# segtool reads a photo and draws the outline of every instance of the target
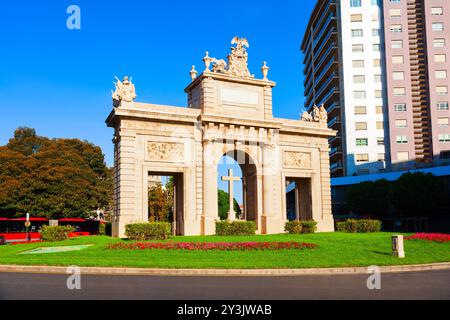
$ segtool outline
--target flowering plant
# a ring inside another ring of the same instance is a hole
[[[316,244],[296,242],[293,241],[289,242],[163,242],[136,242],[126,243],[122,242],[109,244],[105,247],[108,249],[137,250],[151,249],[170,250],[201,250],[238,251],[261,250],[271,250],[294,249],[313,249],[317,247]]]
[[[450,241],[450,234],[430,233],[416,233],[416,234],[409,236],[405,237],[406,240],[421,240],[432,241],[441,243],[448,242]]]

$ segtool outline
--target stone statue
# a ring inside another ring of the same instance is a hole
[[[205,56],[203,60],[205,64],[205,72],[221,73],[230,75],[240,77],[254,78],[254,75],[251,75],[248,69],[248,55],[246,51],[246,47],[249,47],[248,40],[244,38],[234,37],[231,42],[231,44],[235,44],[237,46],[231,48],[231,52],[228,56],[228,65],[225,60],[221,59],[217,59],[209,56],[209,52],[206,52]],[[262,70],[266,81],[268,68],[265,64]],[[212,65],[212,70],[209,69]]]
[[[313,119],[311,115],[307,112],[305,112],[307,111],[303,112],[301,119],[301,120],[306,121],[312,121]]]
[[[311,113],[306,112],[306,111],[302,113],[301,120],[310,122],[314,122],[327,123],[328,115],[325,107],[323,103],[319,108],[315,104]]]
[[[227,63],[222,59],[219,60],[215,58],[211,58],[213,72],[218,73],[226,73],[227,65]]]
[[[129,80],[127,76],[125,76],[122,82],[116,77],[117,82],[113,84],[115,84],[115,90],[112,94],[113,104],[116,108],[119,105],[121,101],[129,102],[133,102],[137,96],[135,92],[135,87],[133,83]]]
[[[319,108],[315,105],[314,104],[313,110],[311,115],[313,119],[313,121],[318,122],[319,122],[319,113],[320,115]]]
[[[232,39],[231,44],[235,44],[237,46],[231,48],[231,52],[228,56],[228,66],[229,64],[228,73],[231,75],[242,77],[247,77],[251,78],[255,77],[249,73],[248,66],[248,54],[246,51],[246,46],[248,49],[249,44],[246,38],[240,38],[236,36]]]
[[[324,106],[324,104],[322,104],[319,109],[319,122],[327,122],[328,117],[327,112],[327,111]]]

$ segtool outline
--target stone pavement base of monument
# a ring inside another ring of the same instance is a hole
[[[204,251],[200,250],[113,250],[107,248],[109,244],[121,242],[130,243],[130,241],[104,236],[94,236],[74,238],[60,242],[50,243],[46,242],[0,246],[0,263],[4,265],[29,265],[97,267],[152,268],[187,269],[274,269],[362,267],[374,265],[381,266],[424,264],[446,262],[450,262],[450,242],[442,243],[420,240],[405,240],[405,250],[406,256],[403,260],[392,256],[391,239],[392,233],[351,234],[335,232],[336,233],[324,233],[297,235],[282,234],[229,237],[213,236],[184,236],[174,237],[167,241],[182,242],[280,242],[295,241],[316,244],[317,248],[302,250],[290,249],[278,250],[223,251],[217,250]],[[90,245],[92,246],[76,251],[54,252],[50,254],[19,254],[24,252],[44,247],[82,246],[80,245]]]

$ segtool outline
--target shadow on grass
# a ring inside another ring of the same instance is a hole
[[[392,256],[392,253],[388,253],[380,251],[368,250],[364,250],[365,252],[369,252],[378,254],[386,256]]]

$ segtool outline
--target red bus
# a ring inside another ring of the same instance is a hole
[[[6,241],[10,242],[19,241],[26,241],[26,229],[25,224],[26,218],[0,218],[0,236],[4,237]],[[78,236],[84,236],[98,234],[100,221],[96,220],[91,220],[79,218],[62,218],[58,220],[58,225],[72,225],[75,229],[75,231],[68,235],[71,237]],[[45,218],[40,218],[30,217],[29,220],[31,224],[29,228],[29,236],[31,240],[40,240],[39,229],[44,225],[49,225],[49,219]]]

